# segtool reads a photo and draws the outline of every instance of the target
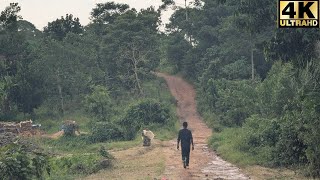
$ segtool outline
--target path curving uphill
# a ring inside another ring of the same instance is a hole
[[[180,121],[187,121],[189,125],[189,129],[192,131],[195,145],[195,150],[191,151],[190,160],[190,169],[184,169],[182,165],[181,152],[176,149],[176,139],[163,143],[164,148],[163,148],[166,158],[166,164],[165,171],[163,175],[163,179],[180,179],[185,180],[198,179],[223,180],[221,179],[237,180],[250,179],[247,175],[243,174],[239,168],[225,161],[218,156],[213,151],[208,148],[207,140],[212,134],[211,129],[207,127],[200,116],[197,111],[195,99],[196,94],[193,86],[188,83],[180,77],[172,76],[162,73],[158,73],[156,75],[165,79],[172,94],[177,99],[177,113]]]

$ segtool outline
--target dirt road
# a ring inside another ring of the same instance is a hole
[[[211,129],[207,127],[200,116],[197,112],[195,97],[195,91],[193,87],[181,78],[160,73],[156,74],[165,79],[172,94],[177,99],[177,113],[181,121],[187,121],[189,125],[189,129],[192,131],[195,145],[195,150],[191,152],[190,159],[190,169],[184,169],[182,165],[181,152],[176,149],[176,139],[168,142],[164,142],[163,146],[164,146],[163,150],[166,157],[165,170],[163,175],[163,179],[181,179],[185,180],[194,179],[218,179],[216,180],[229,179],[239,180],[246,179],[250,179],[249,177],[242,173],[240,169],[233,165],[223,160],[219,157],[211,150],[208,148],[207,141],[212,134]]]

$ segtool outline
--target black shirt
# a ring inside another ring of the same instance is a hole
[[[185,129],[181,129],[179,132],[178,137],[177,141],[178,139],[178,143],[179,143],[181,139],[181,145],[182,149],[186,148],[190,148],[190,145],[192,141],[193,143],[193,139],[192,134],[190,130],[183,128]]]

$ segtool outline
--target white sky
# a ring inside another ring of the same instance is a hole
[[[34,24],[39,30],[43,30],[43,27],[47,25],[47,23],[55,20],[67,14],[72,14],[76,17],[79,17],[80,21],[82,25],[86,25],[89,23],[90,11],[94,8],[96,3],[107,2],[112,0],[0,0],[0,11],[4,11],[5,7],[9,6],[10,2],[18,2],[22,9],[20,13],[24,20],[26,20]],[[158,8],[161,4],[161,0],[113,0],[118,3],[125,3],[131,5],[129,6],[138,10],[142,8],[146,8],[152,5]],[[169,9],[168,11],[163,14],[162,18],[163,22],[167,22],[169,18],[173,11]],[[178,4],[183,4],[185,0],[177,0]]]

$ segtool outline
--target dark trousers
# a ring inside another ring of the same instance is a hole
[[[184,161],[185,160],[186,161],[186,165],[189,166],[189,162],[190,152],[190,148],[182,148],[182,160]]]

